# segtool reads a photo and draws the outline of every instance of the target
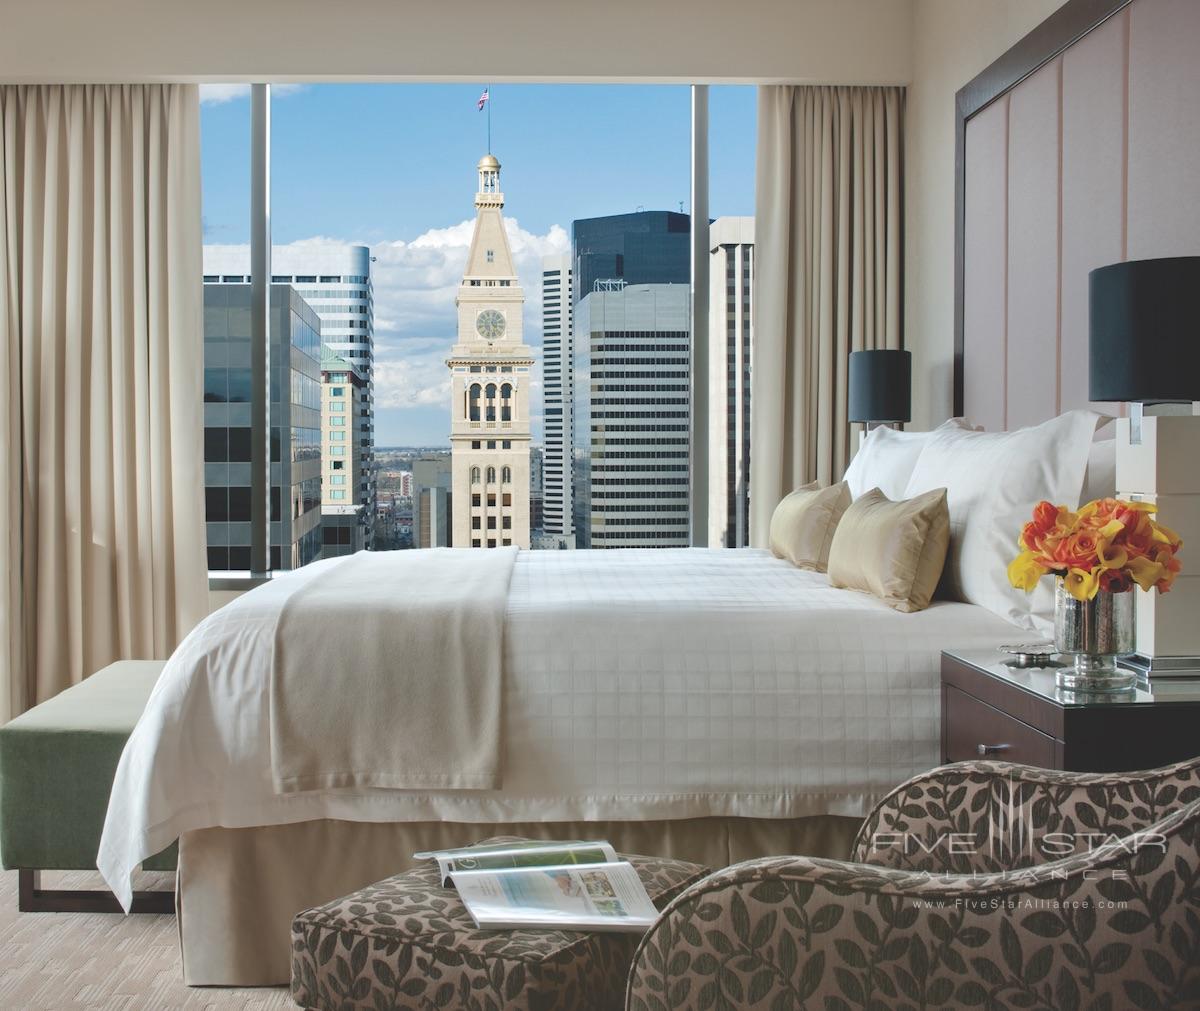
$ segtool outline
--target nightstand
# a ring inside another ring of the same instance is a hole
[[[1056,687],[1053,668],[1014,668],[1007,662],[1010,658],[996,650],[942,652],[942,761],[951,762],[987,758],[1068,771],[1116,772],[1149,769],[1200,755],[1200,680],[1161,679],[1122,695],[1073,698]]]

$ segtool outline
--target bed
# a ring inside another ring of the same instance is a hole
[[[430,842],[469,842],[503,829],[525,833],[609,835],[617,845],[719,863],[770,852],[839,852],[875,801],[897,783],[938,763],[939,651],[995,646],[1023,634],[1008,622],[975,605],[942,601],[917,614],[898,613],[867,594],[831,588],[825,575],[799,569],[761,549],[521,552],[514,562],[505,611],[503,702],[503,780],[500,790],[325,790],[277,794],[272,782],[267,688],[271,638],[282,603],[347,559],[317,562],[250,592],[204,620],[171,658],[124,753],[113,791],[98,865],[119,897],[127,896],[131,871],[147,856],[180,838],[179,906],[186,979],[191,983],[268,984],[287,980],[287,923],[294,911],[406,866],[409,854]],[[330,671],[352,685],[351,671]]]

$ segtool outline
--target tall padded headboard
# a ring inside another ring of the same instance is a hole
[[[955,412],[993,431],[1037,422],[1088,403],[1088,271],[1124,259],[1200,254],[1200,57],[1200,2],[1196,0],[1071,0],[957,94]],[[1115,404],[1097,407],[1114,414]]]

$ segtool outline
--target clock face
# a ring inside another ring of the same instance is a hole
[[[478,314],[476,322],[476,328],[479,335],[490,342],[500,338],[505,334],[506,324],[504,315],[495,309],[488,309]]]

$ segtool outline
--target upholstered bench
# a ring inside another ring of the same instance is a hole
[[[637,934],[572,932],[540,929],[478,930],[453,888],[441,888],[436,866],[431,864],[389,878],[330,903],[297,914],[292,925],[292,995],[299,1005],[317,1011],[394,1008],[471,1007],[536,1011],[616,1011],[623,1008],[627,976],[639,938]],[[635,868],[658,909],[709,872],[698,865],[662,858],[626,856]]]
[[[5,869],[20,869],[19,908],[23,911],[120,911],[115,899],[108,891],[43,890],[38,882],[40,870],[94,870],[109,797],[121,752],[145,706],[164,665],[156,661],[116,662],[0,727],[0,864]],[[171,912],[174,907],[172,892],[137,892],[134,901],[135,912]],[[175,870],[176,848],[175,844],[144,863],[147,870]]]

